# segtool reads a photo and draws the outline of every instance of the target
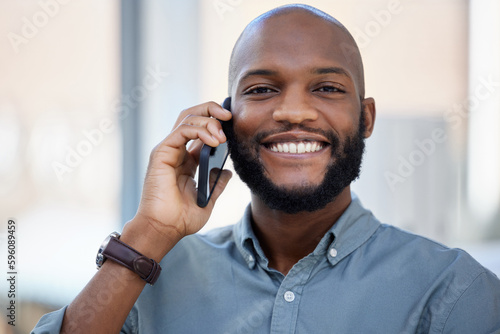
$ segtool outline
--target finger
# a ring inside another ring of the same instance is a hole
[[[164,144],[171,147],[178,148],[187,144],[190,140],[194,140],[199,139],[204,143],[213,147],[217,146],[224,140],[225,142],[225,137],[222,137],[219,132],[212,129],[211,132],[209,128],[202,126],[197,126],[185,124],[181,124],[164,140]]]
[[[183,166],[182,164],[183,170],[176,170],[177,175],[183,174],[189,176],[193,179],[195,177],[197,168],[199,164],[201,149],[203,145],[203,141],[199,140],[191,141],[189,146],[187,150],[188,155],[185,156]]]
[[[232,116],[230,112],[222,107],[220,104],[219,104],[212,101],[205,103],[183,110],[180,114],[174,126],[175,129],[188,115],[208,117],[213,117],[225,121],[229,120]]]
[[[189,154],[192,156],[197,166],[199,164],[199,160],[201,151],[203,144],[204,143],[200,140],[196,140],[198,141],[194,141],[193,143],[188,149]]]
[[[187,125],[183,126],[181,125],[178,129],[170,134],[151,151],[149,166],[155,165],[156,167],[166,164],[176,168],[180,166],[186,162],[186,153],[188,153],[185,145],[192,140],[199,140],[200,143],[204,143],[213,147],[219,146],[219,141],[210,134],[206,128],[195,127]]]
[[[209,188],[211,193],[213,190],[214,185],[217,180],[218,183],[218,179],[222,173],[221,169],[216,167],[215,167],[211,169],[209,175]]]
[[[226,187],[228,183],[232,177],[232,173],[231,171],[226,169],[227,170],[223,170],[214,189],[211,197],[207,206],[209,206],[211,210],[215,204],[215,203]]]
[[[194,145],[196,145],[197,142],[199,142],[199,140],[190,140],[186,145],[186,150],[189,151],[191,150]]]
[[[209,132],[220,141],[223,142],[227,139],[222,129],[221,122],[214,118],[203,117],[201,116],[188,115],[180,124],[178,127],[182,125],[188,125],[200,127],[206,127]]]

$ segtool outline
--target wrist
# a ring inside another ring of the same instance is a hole
[[[146,256],[158,262],[160,262],[163,258],[183,237],[180,233],[173,228],[171,229],[170,233],[162,231],[160,232],[150,220],[138,214],[130,221],[125,225],[121,235],[120,241],[121,240]]]
[[[125,267],[136,274],[147,283],[153,285],[157,280],[161,272],[161,267],[158,262],[144,255],[129,245],[120,240],[120,234],[116,232],[113,232],[103,241],[96,257],[96,264],[98,269],[101,268],[105,261],[113,261]]]

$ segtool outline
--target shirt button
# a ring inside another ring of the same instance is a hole
[[[330,256],[332,257],[336,257],[337,255],[337,250],[335,248],[331,248],[329,252]]]
[[[289,302],[293,302],[295,298],[295,294],[291,291],[287,291],[286,293],[285,291],[284,297],[285,301]]]

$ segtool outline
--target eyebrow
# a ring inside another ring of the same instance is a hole
[[[310,71],[313,74],[337,74],[345,76],[351,79],[350,74],[344,69],[340,67],[326,67],[322,68],[315,68]],[[253,76],[273,76],[278,74],[278,72],[273,70],[263,69],[257,69],[248,71],[241,77],[239,81],[243,81]]]
[[[323,68],[315,68],[311,70],[311,73],[314,74],[338,74],[351,78],[351,75],[344,69],[340,67],[327,67]]]
[[[278,72],[273,70],[263,69],[255,69],[257,70],[252,70],[248,71],[241,77],[239,81],[242,81],[248,79],[249,77],[256,76],[273,76],[278,74]]]

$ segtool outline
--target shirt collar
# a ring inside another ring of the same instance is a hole
[[[351,203],[334,225],[328,230],[318,244],[313,253],[316,256],[326,255],[330,264],[334,265],[347,256],[369,239],[380,224],[370,211],[363,207],[358,197],[353,192]],[[239,223],[234,226],[234,234],[237,247],[250,269],[254,269],[257,259],[267,263],[268,261],[252,229],[251,218],[251,206],[248,205],[242,218]]]
[[[251,205],[249,204],[246,208],[243,216],[239,223],[234,226],[234,234],[237,248],[240,252],[247,263],[250,269],[254,269],[256,262],[256,256],[259,256],[264,259],[266,258],[255,235],[251,226]]]
[[[326,234],[332,233],[334,241],[329,244],[328,249],[325,253],[330,264],[334,265],[350,254],[368,240],[379,227],[380,223],[369,210],[365,209],[356,194],[352,193],[352,200],[349,206],[337,221]]]

